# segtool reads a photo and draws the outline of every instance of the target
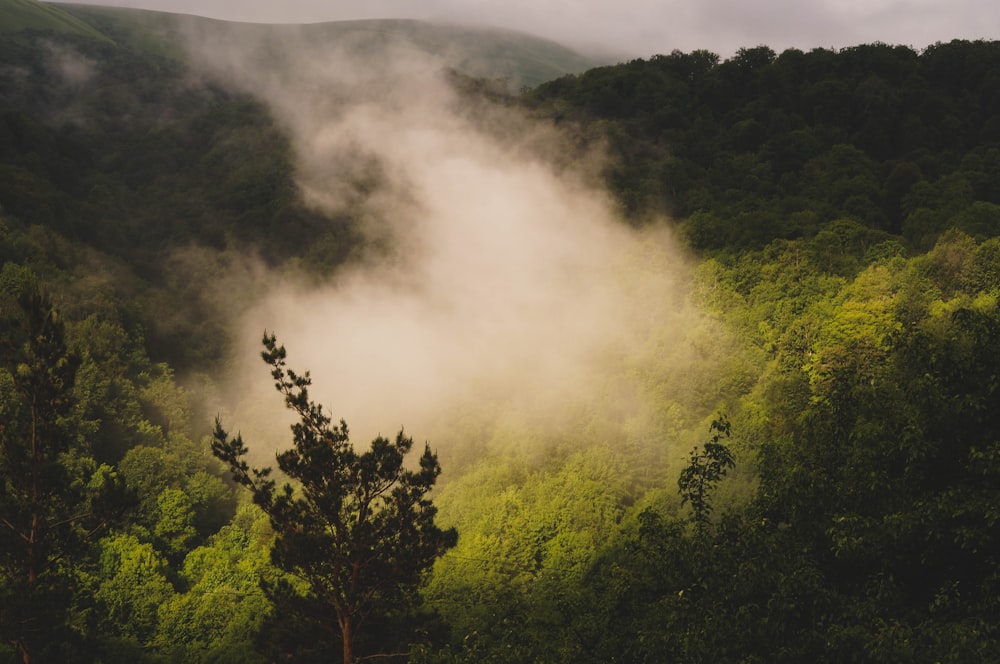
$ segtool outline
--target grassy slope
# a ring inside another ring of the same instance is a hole
[[[344,43],[355,49],[374,49],[392,43],[441,57],[464,73],[477,77],[508,79],[514,86],[533,86],[569,73],[578,73],[604,63],[581,55],[551,41],[512,31],[431,23],[412,20],[369,20],[329,22],[304,25],[280,25],[246,24],[159,12],[71,4],[53,5],[119,41],[158,54],[180,56],[179,40],[175,33],[181,27],[243,32],[255,35],[272,35],[277,38],[290,31],[297,31],[297,36],[312,44]],[[0,3],[29,2],[33,0],[0,0]]]
[[[30,29],[73,33],[107,41],[108,37],[88,23],[55,6],[43,4],[34,0],[0,0],[0,33],[7,33]]]
[[[108,35],[118,43],[145,52],[180,59],[183,55],[183,49],[176,35],[179,15],[170,13],[126,8],[115,8],[76,4],[65,4],[53,3],[53,6]]]
[[[318,40],[355,40],[370,36],[379,36],[386,41],[395,39],[424,52],[444,57],[468,75],[492,78],[509,78],[513,83],[533,86],[568,73],[579,73],[602,63],[585,57],[551,41],[513,31],[433,23],[411,20],[365,20],[315,24],[305,28],[306,33]]]

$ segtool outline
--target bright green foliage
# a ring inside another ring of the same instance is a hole
[[[627,506],[633,499],[624,477],[627,472],[623,455],[595,445],[581,450],[549,468],[532,471],[516,460],[491,459],[444,489],[440,498],[443,519],[456,524],[463,536],[454,550],[438,561],[425,595],[447,620],[454,632],[452,648],[467,661],[500,661],[504,658],[573,661],[580,656],[580,644],[574,637],[574,607],[593,600],[581,587],[602,547],[616,535]]]
[[[372,442],[370,450],[359,454],[351,447],[345,422],[332,426],[331,419],[309,397],[310,377],[286,369],[286,352],[273,335],[265,335],[262,355],[287,406],[301,418],[292,427],[294,447],[277,455],[279,469],[300,486],[285,485],[279,492],[268,470],[251,470],[242,457],[248,452],[240,436],[231,440],[218,421],[212,448],[215,455],[229,465],[235,479],[253,492],[254,500],[268,515],[276,535],[272,556],[275,564],[305,581],[319,614],[308,616],[326,631],[340,634],[345,664],[353,662],[368,622],[389,609],[398,611],[414,600],[416,588],[435,559],[456,543],[456,531],[439,529],[434,522],[436,510],[427,496],[441,470],[436,457],[427,445],[416,470],[407,470],[402,463],[414,442],[400,431],[394,442],[380,437]]]
[[[350,580],[337,552],[351,558],[363,545],[387,556],[356,579],[405,579],[371,608],[353,654],[385,654],[421,640],[420,661],[687,662],[1000,661],[997,406],[1000,278],[1000,66],[998,42],[952,42],[917,51],[887,44],[776,53],[765,46],[741,49],[727,61],[705,51],[654,56],[553,81],[507,103],[552,119],[586,146],[605,141],[613,154],[604,172],[622,211],[635,223],[666,210],[699,256],[693,298],[706,314],[680,336],[670,327],[635,330],[635,347],[563,413],[489,400],[448,412],[450,477],[435,500],[442,522],[464,533],[453,549],[447,531],[431,530],[420,564],[402,565],[403,537],[382,548],[368,545],[379,526],[398,534],[415,520],[392,520],[393,492],[362,520],[363,487],[397,473],[419,494],[435,482],[438,461],[401,462],[413,443],[404,435],[360,453],[304,395],[309,377],[275,376],[302,419],[294,449],[278,458],[292,484],[291,494],[240,464],[240,442],[226,440],[226,457],[270,512],[241,507],[198,441],[207,432],[216,399],[188,391],[224,366],[233,312],[208,296],[250,252],[279,269],[321,279],[342,265],[356,245],[355,219],[325,219],[298,200],[290,144],[261,104],[190,78],[183,63],[128,49],[146,39],[101,9],[73,9],[114,36],[116,44],[71,35],[22,33],[0,41],[0,226],[1,290],[9,296],[25,283],[19,265],[30,265],[59,300],[66,333],[29,337],[5,327],[0,388],[2,454],[0,612],[0,659],[16,658],[18,628],[44,624],[36,660],[223,662],[330,658],[337,602],[351,614]],[[59,452],[40,465],[54,488],[42,501],[25,499],[29,384],[51,388],[50,409],[34,418]],[[128,528],[87,546],[96,515],[120,485],[108,464],[118,463],[141,502]],[[670,269],[639,250],[627,261],[637,310],[670,297],[651,276]],[[684,455],[700,438],[701,422],[719,409],[731,414],[737,440]],[[14,531],[38,513],[52,526],[30,556]],[[451,81],[483,105],[502,97],[500,86],[453,76]],[[437,561],[419,595],[446,621],[413,613],[418,584],[431,561]],[[44,564],[33,586],[23,563],[41,552]],[[423,492],[411,504],[420,519],[434,516]],[[23,27],[25,1],[13,0],[13,27]],[[680,503],[693,504],[696,529]]]
[[[181,574],[188,591],[173,596],[160,607],[158,629],[153,645],[173,660],[189,662],[266,661],[254,648],[255,637],[272,612],[272,604],[262,587],[262,583],[276,584],[280,573],[270,564],[270,551],[273,541],[267,515],[256,506],[247,505],[240,508],[233,520],[202,546],[194,550],[185,558]]]
[[[870,658],[904,657],[933,648],[938,657],[952,661],[989,660],[996,648],[996,635],[987,627],[997,608],[990,595],[999,561],[990,552],[995,494],[983,481],[994,472],[989,463],[1000,423],[995,421],[996,363],[994,355],[997,314],[995,293],[955,292],[960,276],[975,265],[976,247],[961,235],[944,238],[931,254],[906,263],[901,261],[871,268],[844,292],[840,307],[830,310],[824,328],[837,331],[808,346],[811,399],[801,402],[798,418],[785,420],[763,452],[761,506],[766,506],[765,519],[785,526],[784,537],[796,537],[830,581],[827,592],[837,593],[841,608],[886,626],[884,632],[866,632],[839,624],[837,636],[827,635],[842,653],[856,647]],[[951,299],[939,301],[928,295],[936,290]],[[878,311],[878,318],[856,313]]]
[[[160,547],[170,559],[179,560],[190,548],[197,535],[194,524],[195,516],[192,501],[183,490],[167,488],[160,492],[157,498],[156,519],[152,534],[160,543]]]
[[[1000,339],[1000,312],[995,291],[955,291],[956,276],[977,271],[979,248],[965,236],[945,237],[929,256],[877,262],[834,293],[817,297],[775,330],[775,357],[757,389],[743,400],[744,409],[753,408],[759,485],[751,504],[721,515],[715,526],[692,538],[682,521],[661,509],[646,509],[616,543],[605,550],[584,582],[594,598],[590,606],[576,604],[571,622],[584,646],[574,661],[906,661],[993,661],[1000,651],[997,541],[997,442],[1000,430],[996,407],[1000,375],[995,349]],[[948,291],[947,301],[933,296]]]
[[[151,544],[142,542],[132,535],[120,534],[103,539],[100,543],[100,584],[95,593],[105,629],[111,633],[140,644],[147,642],[157,629],[159,608],[175,595],[174,589],[166,577],[169,568],[166,560]]]

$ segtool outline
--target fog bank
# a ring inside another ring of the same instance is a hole
[[[562,427],[578,409],[620,408],[643,390],[622,387],[643,363],[664,360],[684,362],[701,319],[687,300],[688,268],[665,228],[655,225],[638,232],[617,219],[614,204],[594,183],[600,156],[580,155],[551,127],[519,117],[515,111],[468,105],[448,85],[442,64],[401,48],[360,56],[340,47],[298,53],[293,39],[265,47],[238,39],[192,34],[194,48],[216,77],[264,99],[292,135],[297,157],[299,185],[308,202],[334,215],[346,213],[361,221],[369,242],[357,259],[322,286],[279,280],[239,323],[240,375],[234,378],[242,404],[228,424],[243,431],[252,447],[255,436],[273,439],[267,424],[282,420],[280,400],[258,355],[262,331],[273,331],[289,351],[289,367],[313,374],[313,398],[349,423],[356,445],[379,433],[391,436],[402,426],[419,440],[448,440],[458,413],[479,410],[528,412],[531,420]],[[288,445],[288,434],[271,444]]]

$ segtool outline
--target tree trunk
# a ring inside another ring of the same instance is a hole
[[[343,648],[343,664],[354,664],[353,639],[354,639],[353,626],[353,621],[352,616],[346,615],[340,622],[342,634]]]

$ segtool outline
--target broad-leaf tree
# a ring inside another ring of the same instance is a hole
[[[358,645],[367,621],[386,609],[398,610],[415,599],[417,586],[435,559],[458,541],[455,530],[441,530],[435,523],[436,508],[427,496],[440,472],[438,460],[427,445],[415,470],[404,467],[404,459],[414,442],[401,431],[393,441],[378,436],[367,451],[359,453],[350,443],[346,423],[333,424],[329,415],[309,398],[310,373],[299,375],[286,367],[286,352],[273,335],[265,335],[263,357],[286,404],[301,419],[291,426],[294,447],[277,455],[278,468],[293,481],[278,489],[269,469],[251,469],[243,458],[248,451],[240,435],[232,439],[217,420],[212,450],[215,455],[229,465],[235,479],[252,491],[255,502],[265,510],[277,535],[271,557],[276,564],[307,582],[311,595],[309,604],[328,613],[310,617],[328,625],[334,621],[342,639],[344,664],[356,662]]]
[[[699,452],[696,448],[691,452],[689,465],[683,469],[678,480],[678,485],[683,505],[689,503],[693,511],[692,517],[699,534],[703,534],[709,525],[712,508],[710,494],[715,485],[726,475],[728,470],[735,466],[735,461],[729,448],[721,440],[730,436],[730,422],[724,416],[712,422],[710,430],[714,432],[709,442],[705,443],[703,452]]]

